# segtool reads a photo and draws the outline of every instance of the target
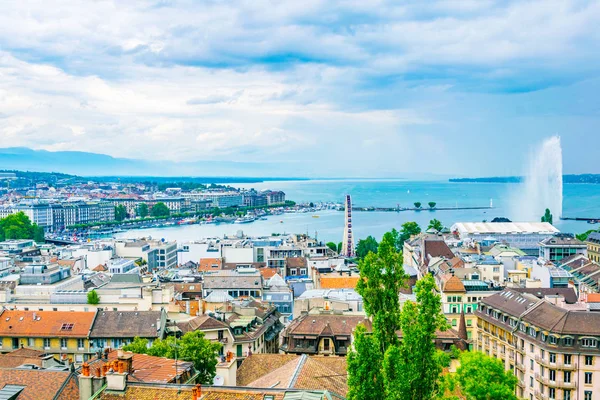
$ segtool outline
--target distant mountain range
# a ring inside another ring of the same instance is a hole
[[[507,177],[493,177],[471,178],[453,178],[449,179],[450,182],[469,183],[519,183],[524,181],[524,177],[518,176],[509,176]],[[581,183],[600,184],[600,174],[568,174],[563,176],[563,183]]]
[[[0,170],[14,170],[48,172],[58,172],[83,176],[185,176],[222,177],[227,176],[246,177],[285,176],[287,170],[279,164],[263,163],[253,163],[222,161],[208,161],[186,162],[159,161],[122,158],[117,158],[107,155],[94,153],[74,151],[59,151],[55,152],[18,147],[0,148]],[[286,169],[295,176],[293,172],[296,168],[291,165]]]

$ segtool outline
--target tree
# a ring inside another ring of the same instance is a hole
[[[394,236],[390,231],[383,235],[381,243],[378,247],[377,252],[370,252],[358,264],[360,276],[355,289],[363,298],[365,312],[373,319],[373,334],[383,355],[389,346],[397,343],[398,339],[396,333],[400,327],[398,317],[400,312],[399,295],[400,290],[405,284],[407,278],[402,265],[402,255],[397,250]]]
[[[430,209],[434,209],[436,206],[436,202],[429,202],[428,204],[430,208]]]
[[[144,218],[147,217],[149,213],[148,209],[148,205],[145,203],[140,203],[137,208],[137,214],[140,218]]]
[[[326,246],[330,249],[335,252],[337,252],[337,245],[333,242],[330,242],[326,243]]]
[[[355,328],[353,345],[354,350],[349,353],[347,359],[348,381],[348,389],[347,400],[381,400],[381,395],[384,391],[383,380],[381,370],[382,356],[375,339],[372,335],[367,334],[366,329],[361,323]]]
[[[338,254],[341,253],[342,249],[342,242],[338,242],[337,247],[337,252]]]
[[[587,240],[589,235],[593,232],[597,232],[597,230],[593,230],[593,229],[580,234],[577,234],[576,237],[579,240],[584,242]]]
[[[547,222],[551,224],[553,224],[553,217],[549,209],[547,208],[546,207],[545,213],[541,218],[541,222]]]
[[[98,294],[95,290],[92,290],[87,293],[87,303],[91,305],[95,305],[99,304],[100,300],[100,298]]]
[[[22,212],[8,215],[4,218],[0,219],[0,241],[15,239],[34,239],[40,242],[44,242],[43,228],[38,226],[37,224],[32,224],[28,216]]]
[[[371,252],[376,253],[378,249],[378,244],[376,240],[373,236],[369,236],[365,239],[362,239],[358,241],[356,252],[356,256],[359,260],[365,257]]]
[[[460,366],[457,370],[454,378],[458,385],[462,393],[466,395],[469,400],[516,400],[519,398],[514,394],[516,385],[518,380],[511,371],[506,371],[503,362],[480,352],[463,352],[460,356]]]
[[[405,222],[401,227],[399,248],[402,249],[405,241],[409,240],[412,236],[417,235],[421,233],[421,229],[419,225],[415,222]]]
[[[127,212],[126,208],[122,205],[119,205],[115,207],[115,220],[121,222],[119,221],[123,221],[127,216]]]
[[[152,207],[151,214],[154,217],[165,217],[170,215],[170,211],[168,207],[162,202],[158,202]]]
[[[193,362],[196,370],[199,374],[199,381],[204,384],[212,383],[213,379],[216,374],[217,357],[222,345],[204,338],[204,333],[201,331],[189,331],[179,340],[172,336],[163,339],[155,340],[149,348],[145,339],[135,338],[132,343],[123,347],[124,351],[130,351],[160,357],[164,357],[173,359],[177,358],[183,360]]]
[[[436,356],[436,350],[434,341],[437,331],[447,329],[447,323],[441,308],[441,296],[435,292],[436,287],[433,275],[426,275],[415,284],[416,303],[409,301],[405,302],[400,313],[400,323],[402,334],[401,342],[397,349],[391,348],[386,352],[384,360],[384,379],[386,383],[386,393],[396,392],[388,399],[417,400],[427,400],[433,398],[437,390],[442,370],[440,358]]]
[[[439,232],[443,229],[443,224],[438,220],[434,218],[435,219],[430,220],[428,227],[428,231],[430,229],[433,229]]]
[[[415,208],[420,209],[422,205],[422,203],[420,202],[415,202],[414,204]]]

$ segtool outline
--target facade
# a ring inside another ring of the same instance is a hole
[[[238,207],[243,206],[244,202],[242,194],[237,192],[202,192],[197,195],[198,200],[210,200],[212,203],[212,207],[222,208],[231,207]]]
[[[261,193],[266,197],[267,205],[281,205],[285,204],[285,193],[281,191],[268,191]]]
[[[517,396],[528,399],[585,400],[596,400],[600,393],[600,314],[575,305],[568,306],[561,296],[547,296],[542,299],[527,293],[521,293],[509,289],[483,299],[477,313],[477,336],[475,349],[502,360],[507,370],[513,370],[518,379]]]
[[[250,296],[256,298],[261,298],[263,290],[263,279],[261,274],[254,268],[241,268],[237,270],[223,270],[210,274],[205,275],[203,281],[203,297],[205,298],[213,293],[221,295],[226,294],[234,298]]]
[[[589,235],[586,241],[588,255],[589,259],[596,262],[600,262],[600,232],[593,232],[589,234]]]
[[[89,334],[96,315],[96,312],[58,311],[37,311],[3,310],[0,314],[0,327],[1,347],[0,351],[5,352],[25,347],[55,355],[58,358],[70,358],[76,363],[83,363],[94,351],[89,340]]]
[[[570,234],[557,234],[541,241],[539,245],[539,256],[546,260],[553,262],[557,262],[567,257],[577,254],[587,255],[587,246],[585,242],[580,241]]]
[[[61,266],[57,264],[31,264],[24,267],[20,276],[20,283],[23,285],[49,285],[54,284],[70,277],[71,277],[71,268],[67,266]]]
[[[129,259],[111,259],[107,265],[109,273],[114,274],[124,274],[133,273],[137,272],[139,268],[137,266],[133,260]]]

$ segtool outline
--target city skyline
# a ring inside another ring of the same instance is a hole
[[[239,162],[266,166],[279,172],[264,175],[287,175],[301,166],[304,177],[405,177],[419,173],[464,176],[522,175],[527,157],[547,137],[557,134],[562,138],[565,173],[598,173],[594,150],[600,142],[596,131],[600,115],[595,103],[600,57],[597,24],[600,6],[592,2],[441,2],[394,5],[379,1],[356,4],[320,2],[274,4],[267,2],[238,3],[155,1],[126,6],[110,2],[96,2],[83,5],[70,2],[14,3],[0,17],[0,147],[27,147],[39,150],[91,152],[154,162]]]

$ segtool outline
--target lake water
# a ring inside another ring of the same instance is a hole
[[[425,229],[430,219],[437,218],[448,228],[455,222],[478,222],[502,216],[514,220],[511,215],[524,199],[519,199],[520,188],[519,184],[491,183],[477,183],[423,182],[396,180],[311,180],[307,181],[282,181],[234,185],[246,188],[284,190],[288,199],[298,202],[342,202],[344,194],[351,194],[354,206],[397,207],[412,207],[414,202],[420,201],[426,208],[429,201],[437,202],[437,207],[487,207],[492,202],[494,209],[480,210],[470,210],[379,212],[354,212],[353,228],[357,239],[371,235],[380,238],[384,233],[409,221],[416,221]],[[118,234],[117,237],[136,237],[149,236],[170,240],[185,241],[213,236],[234,235],[238,229],[249,235],[267,235],[273,233],[309,233],[324,241],[342,241],[344,213],[334,211],[318,212],[318,219],[312,213],[286,214],[247,224],[191,225],[155,229],[133,230]],[[586,184],[564,184],[563,216],[574,217],[600,218],[600,185]],[[580,233],[600,225],[591,225],[584,222],[559,220],[556,214],[554,225],[563,232]],[[540,208],[540,218],[544,210]]]

